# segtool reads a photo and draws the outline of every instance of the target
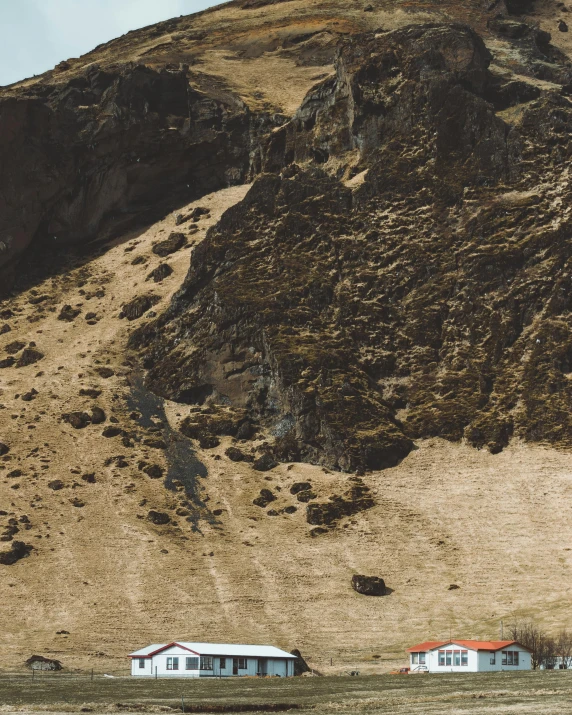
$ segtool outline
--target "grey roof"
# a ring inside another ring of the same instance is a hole
[[[175,641],[175,642],[164,644],[153,644],[129,654],[131,656],[146,656],[166,648],[172,645],[178,645],[201,655],[219,655],[231,657],[236,657],[241,656],[245,657],[278,658],[286,658],[295,659],[296,657],[289,653],[273,646],[261,645],[231,644],[218,644],[208,643]]]

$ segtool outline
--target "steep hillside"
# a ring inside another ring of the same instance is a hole
[[[217,9],[131,33],[47,74],[0,90],[0,247],[7,295],[0,306],[0,626],[6,635],[5,668],[19,665],[33,652],[57,656],[68,666],[119,669],[126,651],[168,638],[264,641],[303,652],[319,670],[385,670],[412,640],[447,636],[451,627],[467,637],[497,635],[498,621],[532,615],[553,629],[569,622],[571,499],[570,196],[572,63],[567,33],[557,29],[568,5],[554,2],[347,2],[237,0]],[[359,595],[350,586],[354,574],[384,577],[389,590],[384,598]]]

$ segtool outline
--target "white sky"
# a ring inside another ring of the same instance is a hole
[[[214,5],[220,4],[221,0],[0,0],[0,87],[51,69],[60,61],[85,54],[100,44],[115,38],[131,30],[182,15],[194,13]]]

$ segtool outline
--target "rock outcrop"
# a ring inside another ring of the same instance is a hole
[[[146,349],[149,387],[165,397],[189,404],[220,401],[243,409],[274,432],[276,455],[285,460],[301,459],[343,470],[380,469],[394,466],[410,452],[415,438],[438,436],[500,451],[513,435],[571,445],[569,341],[568,219],[560,213],[553,191],[569,196],[566,162],[572,150],[567,138],[572,125],[572,104],[558,92],[533,93],[525,100],[489,70],[490,54],[480,37],[466,26],[430,24],[361,37],[340,47],[336,75],[311,92],[293,121],[274,132],[263,153],[265,170],[242,203],[227,212],[193,253],[192,269],[168,311],[133,337],[132,346]],[[517,124],[502,119],[512,101],[522,114]]]

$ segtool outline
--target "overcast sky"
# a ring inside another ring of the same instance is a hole
[[[60,61],[86,53],[98,45],[115,38],[131,30],[184,14],[189,14],[219,4],[221,0],[0,0],[0,87],[51,69]]]

